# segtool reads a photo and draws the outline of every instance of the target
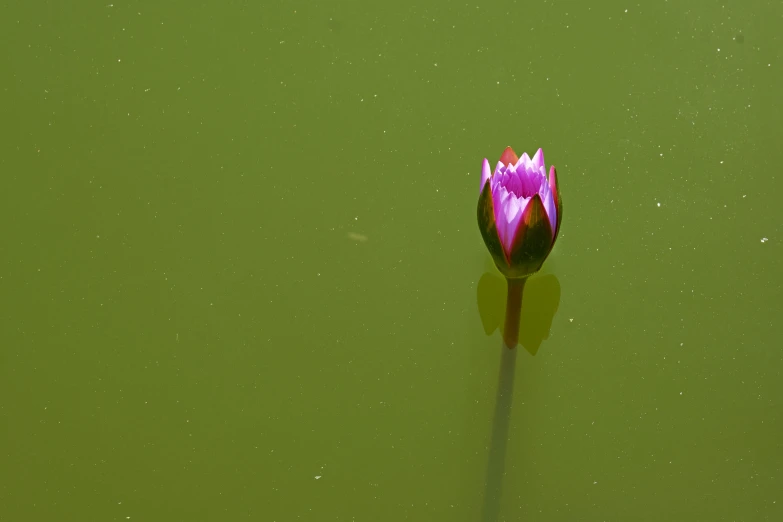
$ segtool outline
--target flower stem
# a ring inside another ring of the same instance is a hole
[[[517,345],[519,337],[519,332],[523,291],[527,278],[507,278],[507,297],[506,314],[503,335],[504,342],[507,348],[514,349]]]

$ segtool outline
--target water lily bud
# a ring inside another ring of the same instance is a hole
[[[551,251],[558,235],[562,217],[562,201],[558,186],[555,166],[551,166],[547,180],[543,149],[539,149],[532,159],[525,153],[519,158],[511,147],[507,147],[492,173],[487,158],[483,161],[480,193],[477,212],[479,228],[485,243],[499,270],[508,278],[524,278],[538,271]]]

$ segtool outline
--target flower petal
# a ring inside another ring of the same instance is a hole
[[[562,220],[562,196],[559,191],[557,180],[557,175],[555,166],[553,164],[550,169],[549,178],[549,186],[553,199],[556,211],[556,217],[553,243],[557,238]]]
[[[482,172],[480,189],[480,193],[484,188],[491,175],[491,172],[488,160],[485,158],[482,165]]]
[[[497,191],[501,194],[500,203],[496,197],[494,202],[500,209],[500,216],[496,224],[504,251],[507,257],[509,256],[514,235],[524,211],[530,199],[528,198],[520,198],[512,193],[508,192],[504,187]]]
[[[530,165],[531,161],[530,158],[526,152],[524,152],[517,163],[516,166],[520,171],[524,171],[527,170]]]
[[[542,182],[542,177],[538,174],[531,171],[525,170],[521,168],[516,173],[519,179],[519,188],[515,193],[520,197],[524,197],[529,198],[538,193]]]
[[[545,175],[545,166],[543,149],[539,148],[533,157],[531,161],[535,171],[539,172],[540,171]]]
[[[508,229],[508,220],[506,212],[507,201],[510,194],[503,184],[498,182],[491,184],[492,189],[491,196],[493,204],[494,216],[494,221],[500,243],[505,253],[507,250],[505,245],[510,244]]]
[[[557,224],[557,212],[553,196],[545,177],[544,179],[539,193],[548,218],[553,235],[553,240]]]

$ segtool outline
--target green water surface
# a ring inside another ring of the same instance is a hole
[[[781,215],[783,148],[783,4],[769,1],[511,2],[404,2],[8,2],[0,6],[0,410],[0,521],[371,521],[783,521],[783,219]],[[493,266],[475,222],[482,159],[495,162],[507,144],[522,152],[544,147],[546,162],[557,166],[564,202],[564,220],[556,248],[526,290],[501,472],[491,462],[506,285]],[[503,488],[488,509],[488,483]]]

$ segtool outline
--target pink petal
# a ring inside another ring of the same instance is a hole
[[[506,254],[508,255],[510,251],[516,229],[527,205],[531,198],[519,198],[508,191],[503,185],[495,185],[493,192],[493,204],[495,212],[496,226],[499,238]]]
[[[559,194],[557,185],[557,181],[556,170],[554,165],[550,166],[549,179],[549,187],[554,199],[556,205],[559,199]]]
[[[531,161],[530,158],[526,152],[519,158],[519,160],[516,166],[517,166],[519,170],[527,170],[528,166],[529,166]]]
[[[487,180],[490,180],[491,172],[488,160],[485,158],[482,165],[482,172],[480,190],[480,194],[482,192]]]
[[[533,165],[535,171],[541,171],[545,176],[545,166],[543,149],[539,148],[533,157],[531,161]]]
[[[557,213],[556,206],[553,194],[548,185],[544,177],[541,189],[539,193],[545,210],[550,222],[553,238],[556,230],[557,218]]]

